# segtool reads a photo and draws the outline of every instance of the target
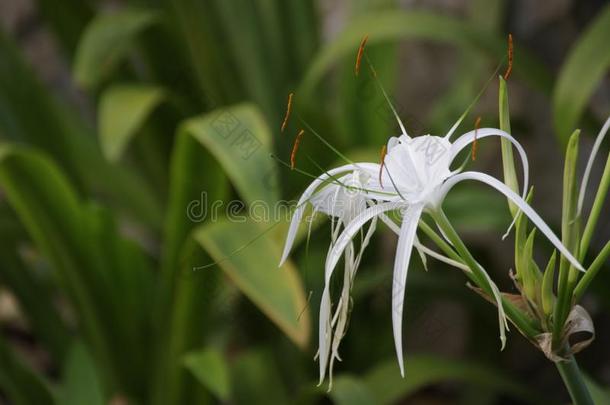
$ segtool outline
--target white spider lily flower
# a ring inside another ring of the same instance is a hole
[[[329,287],[333,271],[341,257],[356,235],[366,223],[379,217],[384,219],[386,212],[400,210],[403,214],[402,223],[398,232],[399,236],[394,266],[392,294],[392,317],[395,347],[401,374],[404,378],[404,369],[402,347],[402,317],[406,280],[412,249],[416,242],[416,232],[420,218],[425,211],[437,211],[441,206],[447,192],[457,183],[464,180],[477,180],[493,187],[515,203],[570,262],[577,268],[584,271],[581,265],[563,245],[541,218],[524,200],[528,185],[529,168],[526,155],[522,147],[510,134],[495,128],[484,128],[466,133],[452,143],[449,139],[455,127],[444,137],[427,135],[414,138],[409,137],[403,129],[403,135],[389,140],[387,148],[388,152],[382,165],[371,163],[361,163],[343,166],[327,172],[314,181],[305,191],[300,200],[290,226],[282,260],[286,259],[291,247],[304,210],[304,205],[321,185],[338,174],[361,169],[370,175],[368,184],[359,191],[367,195],[362,198],[376,202],[360,212],[348,223],[332,245],[325,262],[325,284],[320,307],[320,381],[324,380],[329,350],[327,331],[332,326],[329,317],[331,305]],[[498,180],[483,173],[475,172],[460,173],[460,169],[452,171],[451,165],[460,151],[476,140],[490,136],[498,136],[509,140],[520,154],[524,173],[523,195],[519,196]],[[500,337],[504,348],[507,324],[499,291],[490,278],[486,275],[498,307],[499,315]],[[378,181],[376,174],[382,172]]]

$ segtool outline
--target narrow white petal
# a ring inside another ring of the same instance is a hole
[[[607,133],[610,128],[610,116],[604,124],[601,129],[597,137],[591,152],[589,156],[584,174],[582,180],[580,188],[580,194],[579,194],[577,214],[580,215],[584,201],[587,186],[590,175],[595,158]]]
[[[340,173],[358,169],[366,171],[372,174],[377,173],[380,165],[366,162],[362,162],[360,163],[350,164],[329,170],[313,181],[307,188],[301,196],[299,200],[295,211],[292,217],[279,266],[281,267],[287,259],[295,239],[301,220],[306,208],[307,203],[321,185],[328,181],[332,181],[332,177]]]
[[[395,347],[401,374],[404,378],[404,368],[402,344],[402,321],[404,297],[408,269],[412,250],[420,217],[424,206],[418,205],[409,207],[406,212],[401,226],[398,243],[394,267],[392,294],[392,318]]]
[[[333,270],[340,258],[343,251],[356,234],[365,223],[384,212],[395,209],[400,208],[403,204],[391,202],[374,205],[368,208],[355,217],[346,227],[327,256],[325,267],[325,281],[328,285]]]
[[[465,180],[476,180],[487,184],[499,191],[517,205],[524,214],[528,216],[531,221],[566,258],[574,266],[581,271],[586,271],[583,267],[562,243],[548,226],[536,212],[529,206],[525,200],[515,193],[507,186],[502,182],[491,176],[484,173],[476,172],[464,172],[448,179],[442,186],[439,194],[443,196],[456,184]]]
[[[416,248],[417,248],[427,255],[440,261],[457,268],[466,272],[470,272],[469,267],[462,263],[456,261],[448,257],[434,251],[429,248],[418,241],[416,238],[414,244]],[[395,233],[399,236],[400,228],[396,225],[397,224],[384,214],[380,215],[380,217],[385,224]]]
[[[522,146],[513,136],[506,132],[495,128],[481,128],[461,135],[452,145],[451,150],[451,160],[453,160],[461,150],[476,140],[491,136],[497,136],[509,140],[517,150],[521,158],[523,170],[523,184],[522,199],[526,198],[529,185],[529,166],[527,156]],[[517,217],[516,215],[503,236],[503,239],[506,238],[516,221]]]

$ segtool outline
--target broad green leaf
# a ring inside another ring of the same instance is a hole
[[[274,358],[270,351],[265,349],[252,349],[242,353],[232,362],[231,371],[232,403],[238,404],[251,405],[287,404],[292,402],[286,391],[284,383],[278,369]]]
[[[365,382],[358,378],[350,376],[340,376],[334,379],[332,389],[329,394],[335,404],[340,405],[367,405],[377,403],[376,399],[371,391]]]
[[[395,360],[388,361],[376,367],[363,378],[374,396],[376,403],[381,404],[392,404],[406,397],[427,386],[447,381],[453,381],[471,384],[501,392],[531,403],[535,403],[541,398],[525,387],[515,382],[496,369],[474,363],[470,361],[451,360],[427,355],[415,355],[407,358],[405,364],[405,379],[400,376]]]
[[[62,362],[66,353],[70,335],[66,325],[53,305],[53,298],[48,274],[42,274],[31,266],[27,266],[18,253],[18,246],[22,243],[24,238],[0,226],[0,282],[12,292],[18,300],[19,306],[36,336],[51,355],[55,361]],[[3,216],[8,213],[2,212]]]
[[[58,405],[78,405],[82,404],[97,405],[102,405],[107,403],[104,396],[102,386],[92,358],[82,343],[75,343],[72,347],[63,370],[62,381],[62,386],[58,394]]]
[[[163,101],[164,91],[157,86],[136,84],[124,84],[122,85],[115,85],[105,90],[101,97],[98,114],[100,143],[106,158],[112,161],[120,160],[130,141],[157,106]]]
[[[38,374],[28,366],[26,365],[25,361],[12,350],[1,334],[0,335],[0,389],[7,397],[12,405],[29,405],[34,404],[47,405],[51,405],[55,404],[52,392],[48,383]]]
[[[228,366],[221,352],[211,348],[187,354],[184,358],[183,363],[199,381],[203,385],[222,401],[228,401],[230,393],[230,379]]]
[[[291,261],[281,268],[277,268],[281,253],[277,244],[271,239],[267,229],[251,221],[241,221],[217,220],[219,221],[198,227],[194,233],[194,237],[242,292],[285,333],[300,347],[305,347],[309,337],[309,319],[303,287],[297,271]]]
[[[82,225],[84,214],[77,196],[58,169],[47,159],[39,154],[26,149],[13,147],[5,144],[0,144],[0,186],[33,240],[46,257],[52,262],[69,297],[78,313],[84,333],[92,344],[99,350],[98,355],[102,358],[111,359],[110,350],[103,338],[103,328],[97,315],[93,296],[88,288],[92,274],[82,271],[82,260],[84,251],[82,243],[85,237]]]
[[[191,119],[182,124],[179,131],[190,134],[212,153],[219,162],[242,198],[247,204],[264,203],[271,207],[278,200],[277,167],[270,155],[272,151],[272,142],[270,130],[261,114],[255,106],[250,104],[242,104],[233,107],[219,109],[200,117]]]
[[[127,8],[114,13],[98,15],[90,22],[84,32],[75,55],[74,74],[75,80],[85,88],[94,88],[110,75],[132,48],[138,35],[157,21],[157,14],[153,11],[142,9]]]
[[[219,23],[225,39],[225,51],[231,58],[230,66],[235,66],[247,98],[257,103],[271,121],[279,121],[283,106],[277,102],[279,78],[270,74],[269,69],[270,62],[265,56],[266,49],[255,2],[239,0],[234,1],[216,0],[214,9],[218,12]]]
[[[27,149],[0,144],[0,186],[35,244],[54,269],[70,303],[75,310],[83,337],[88,344],[106,383],[129,393],[135,393],[139,384],[144,384],[145,376],[133,370],[146,368],[143,352],[147,346],[142,343],[146,338],[146,325],[148,318],[148,300],[152,285],[148,265],[140,247],[120,237],[112,220],[106,211],[94,205],[83,203],[71,185],[53,163],[42,155]]]
[[[187,45],[190,58],[190,65],[194,72],[199,84],[199,93],[204,105],[210,108],[215,108],[242,99],[244,95],[235,64],[231,62],[230,56],[226,48],[227,41],[220,25],[218,13],[214,9],[211,4],[195,0],[172,0],[170,5],[172,22],[178,30],[180,36],[179,40]]]
[[[110,165],[103,157],[97,145],[92,131],[75,111],[55,98],[42,84],[20,55],[15,44],[0,29],[0,108],[0,138],[30,145],[50,155],[70,179],[77,190],[93,194],[102,195],[122,213],[127,213],[135,220],[156,229],[161,220],[161,208],[159,200],[149,185],[144,182],[139,174],[118,165]]]
[[[310,97],[325,74],[341,57],[356,52],[362,39],[365,35],[369,36],[368,44],[372,45],[382,42],[403,39],[424,39],[453,45],[479,52],[495,61],[499,61],[504,58],[506,51],[506,42],[504,38],[498,38],[467,23],[451,17],[424,12],[390,11],[386,12],[371,13],[364,17],[355,19],[347,25],[338,37],[323,48],[313,61],[300,86],[300,92],[305,97]],[[550,77],[541,63],[523,50],[519,50],[517,58],[521,62],[515,66],[514,73],[524,78],[532,86],[546,92],[550,91],[551,84]]]
[[[553,93],[553,115],[556,134],[565,143],[570,135],[577,125],[588,102],[596,87],[610,67],[610,51],[608,47],[608,38],[610,38],[610,4],[605,7],[590,24],[572,48],[560,71]]]

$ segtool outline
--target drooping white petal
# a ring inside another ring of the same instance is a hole
[[[443,185],[439,191],[441,200],[448,191],[456,184],[465,180],[475,180],[489,185],[499,191],[512,201],[532,222],[563,255],[575,267],[579,270],[585,272],[584,268],[562,243],[544,221],[529,205],[525,200],[515,193],[507,186],[502,182],[493,177],[483,173],[477,172],[465,172],[456,175],[448,179]]]
[[[395,209],[400,207],[400,204],[394,203],[380,203],[370,207],[355,217],[345,228],[341,235],[339,236],[327,255],[325,267],[325,285],[322,294],[320,307],[319,328],[319,349],[318,354],[320,377],[320,383],[324,380],[330,352],[331,334],[331,316],[330,281],[334,270],[343,252],[363,225],[373,218],[386,211]]]
[[[579,196],[577,208],[577,216],[581,213],[590,174],[595,158],[607,133],[610,128],[610,116],[604,124],[598,134],[589,157],[581,183]]]
[[[423,210],[423,205],[416,205],[407,208],[402,223],[399,236],[394,268],[392,294],[392,315],[393,329],[396,352],[402,377],[404,377],[404,366],[402,346],[402,324],[403,306],[407,275],[412,250],[420,217]]]
[[[359,230],[365,223],[384,212],[400,208],[403,204],[391,202],[387,202],[374,205],[368,208],[358,215],[347,225],[342,233],[339,237],[331,250],[327,255],[325,267],[326,271],[325,277],[325,281],[328,285],[333,270],[340,258],[343,251]]]
[[[340,173],[346,172],[357,169],[367,171],[373,174],[373,175],[378,172],[379,165],[366,162],[350,164],[329,170],[313,181],[307,188],[301,196],[299,200],[295,211],[292,217],[287,236],[281,260],[279,266],[281,267],[288,257],[298,230],[299,225],[306,208],[307,203],[318,188],[326,182],[332,181],[332,177]]]
[[[414,242],[415,247],[427,255],[449,265],[457,268],[466,272],[470,272],[471,271],[468,266],[436,252],[424,245],[416,238]],[[400,230],[397,224],[384,214],[381,214],[380,217],[385,224],[395,233],[399,236]]]
[[[523,170],[523,186],[522,199],[526,198],[529,185],[529,166],[527,156],[521,144],[511,135],[504,131],[494,128],[481,128],[464,134],[457,139],[452,145],[452,156],[451,160],[453,160],[462,149],[476,140],[474,139],[479,139],[491,136],[498,136],[511,142],[517,150],[521,158]],[[503,234],[503,239],[507,237],[517,220],[517,216],[516,214],[504,235]]]

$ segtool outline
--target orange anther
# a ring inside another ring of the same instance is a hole
[[[281,132],[285,132],[284,131],[286,127],[290,116],[292,105],[293,93],[290,93],[288,97],[286,114],[285,115],[284,119],[281,126]]]
[[[508,38],[508,65],[503,77],[504,77],[504,80],[508,80],[512,71],[513,63],[513,43],[512,34],[509,33]]]
[[[355,75],[357,76],[359,75],[361,62],[364,51],[365,46],[368,40],[368,35],[366,35],[362,40],[360,44],[357,56],[355,67]]]
[[[290,158],[291,168],[293,171],[295,168],[296,164],[295,160],[298,149],[301,142],[301,139],[305,132],[302,128],[297,135],[292,149]]]

